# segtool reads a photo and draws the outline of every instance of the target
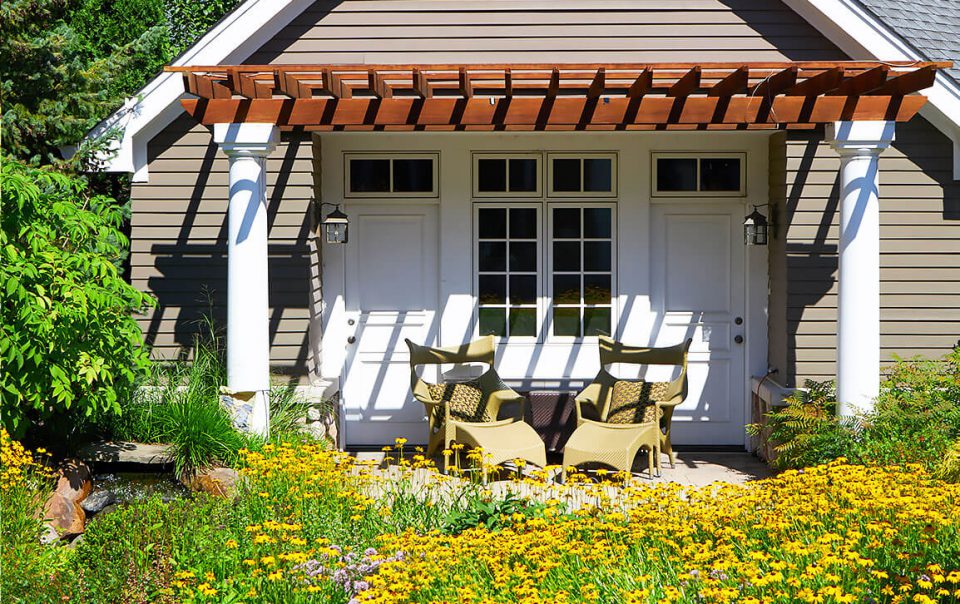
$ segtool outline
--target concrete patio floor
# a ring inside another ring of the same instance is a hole
[[[654,482],[672,482],[688,486],[704,486],[719,481],[736,484],[741,484],[771,476],[773,472],[765,463],[754,455],[745,451],[675,451],[676,467],[671,468],[665,454],[662,460],[662,475],[650,481],[646,471],[646,455],[642,452],[638,455],[633,468],[636,478],[641,481]],[[348,451],[361,460],[383,461],[385,454],[381,451]],[[550,453],[548,461],[559,465],[561,460],[559,455]]]

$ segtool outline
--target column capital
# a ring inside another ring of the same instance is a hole
[[[242,156],[265,157],[275,149],[279,140],[279,130],[275,125],[266,123],[216,123],[214,127],[213,139],[228,156]]]
[[[895,138],[895,122],[891,121],[838,121],[826,125],[826,139],[837,152],[842,155],[876,155],[888,148]]]

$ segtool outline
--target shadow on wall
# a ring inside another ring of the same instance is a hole
[[[785,243],[787,302],[786,314],[787,336],[787,386],[796,386],[798,379],[797,336],[801,322],[830,321],[833,325],[816,333],[835,333],[836,312],[829,316],[813,315],[809,310],[819,308],[833,310],[833,304],[825,305],[821,302],[834,288],[838,267],[836,233],[829,235],[830,228],[838,226],[839,182],[839,156],[821,151],[819,157],[833,159],[834,168],[813,167],[819,146],[824,145],[822,130],[811,134],[790,133],[790,141],[802,143],[802,153],[791,158],[799,161],[796,169],[788,172],[794,179],[787,182],[787,195],[782,237],[794,222],[796,212],[805,211],[808,217],[814,209],[819,210],[822,193],[815,190],[826,185],[808,182],[814,174],[833,169],[836,173],[813,237],[788,237]],[[943,221],[960,221],[960,182],[952,180],[952,142],[923,118],[918,117],[908,123],[897,125],[896,142],[880,156],[881,237],[885,239],[884,230],[910,224],[916,231],[916,240],[935,244],[935,236],[924,233],[925,224],[899,220],[897,214],[906,216],[912,213],[907,207],[911,200],[907,192],[916,180],[912,175],[923,175],[922,180],[932,179],[936,185],[923,184],[916,194],[934,203],[918,207],[917,211],[936,212]],[[918,245],[908,254],[888,251],[881,242],[881,279],[885,279],[884,269],[919,267],[934,263],[923,260],[923,255],[940,253],[928,245]],[[823,363],[835,364],[835,349],[828,360],[824,357]],[[942,195],[938,191],[931,200],[930,192],[938,187]],[[915,279],[921,283],[925,278],[918,274]],[[960,322],[960,310],[956,320]]]
[[[158,276],[148,278],[148,289],[156,298],[158,303],[144,329],[147,345],[169,345],[171,326],[173,343],[179,347],[181,356],[188,355],[196,337],[205,330],[205,317],[211,317],[221,334],[225,331],[227,307],[227,216],[223,202],[216,205],[223,210],[216,213],[219,228],[215,240],[198,233],[198,218],[201,212],[210,213],[203,202],[226,198],[226,184],[209,183],[215,160],[219,158],[218,169],[227,165],[217,145],[211,142],[207,146],[202,159],[183,172],[184,178],[192,178],[192,191],[175,238],[152,242],[149,253]],[[284,155],[273,184],[267,188],[270,241],[268,245],[269,263],[270,336],[272,355],[278,361],[274,369],[293,378],[306,373],[308,360],[308,331],[306,327],[310,295],[310,259],[311,215],[307,209],[298,228],[280,226],[283,234],[279,237],[274,226],[301,145],[309,140],[302,132],[283,133],[280,152]]]

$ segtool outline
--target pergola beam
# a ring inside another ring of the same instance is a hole
[[[697,128],[788,127],[855,119],[908,120],[926,99],[912,94],[932,85],[937,71],[948,63],[840,62],[605,64],[409,65],[365,66],[335,65],[180,67],[167,69],[184,73],[185,88],[203,101],[184,104],[203,123],[267,120],[281,127],[330,127],[342,129],[428,127],[554,129],[564,127],[622,129],[644,126]],[[277,91],[290,98],[274,98]]]

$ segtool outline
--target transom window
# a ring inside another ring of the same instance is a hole
[[[485,207],[477,209],[477,257],[478,330],[480,335],[492,334],[503,337],[535,337],[538,333],[538,312],[540,252],[540,210],[536,207]]]
[[[473,188],[475,197],[502,197],[506,196],[535,197],[541,196],[541,153],[502,154],[474,153]]]
[[[654,154],[653,185],[653,195],[712,195],[735,196],[745,194],[745,153],[726,153],[724,154]]]
[[[344,156],[345,172],[345,197],[373,197],[392,196],[415,197],[437,197],[437,164],[438,158],[436,154],[402,154],[394,155],[348,154]]]
[[[548,195],[558,197],[608,197],[616,195],[616,155],[611,153],[599,154],[552,154],[548,155],[549,176],[548,181],[550,185]]]
[[[551,244],[550,273],[552,288],[552,332],[554,336],[580,338],[612,333],[613,261],[613,208],[608,206],[571,207],[553,204],[551,208],[550,233]]]

